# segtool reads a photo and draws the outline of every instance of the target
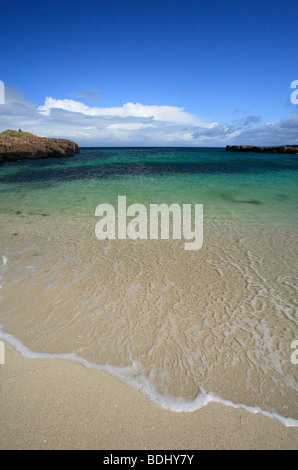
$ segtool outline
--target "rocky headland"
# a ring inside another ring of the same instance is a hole
[[[266,147],[254,146],[232,145],[234,146],[227,145],[226,147],[226,151],[243,152],[248,152],[267,153],[271,153],[292,154],[298,154],[298,145],[288,145],[276,146]]]
[[[65,139],[61,139],[41,137],[35,135],[28,132],[23,132],[20,128],[18,131],[12,130],[7,130],[1,133],[0,134],[0,162],[8,162],[17,161],[38,159],[52,157],[64,157],[73,156],[80,152],[78,145],[73,141]]]

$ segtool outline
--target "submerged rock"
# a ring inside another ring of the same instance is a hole
[[[282,202],[284,202],[288,200],[289,198],[289,196],[284,194],[277,194],[275,197],[276,200]]]
[[[222,199],[231,202],[236,203],[240,203],[249,204],[258,205],[262,204],[262,202],[258,200],[253,199],[247,200],[239,200],[234,198],[230,195],[225,193],[224,195],[222,192],[221,197]]]
[[[11,161],[16,161],[38,159],[52,157],[64,157],[73,156],[80,152],[78,145],[73,141],[65,139],[61,139],[41,137],[35,135],[28,132],[23,132],[20,128],[19,131],[11,130],[6,130],[0,134],[0,162]]]

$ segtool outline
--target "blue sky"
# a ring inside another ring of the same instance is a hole
[[[0,78],[5,84],[5,104],[0,106],[0,131],[10,128],[20,128],[42,135],[73,138],[81,145],[144,145],[221,146],[235,143],[269,145],[298,142],[298,122],[297,105],[291,103],[291,82],[298,79],[297,45],[298,41],[297,23],[298,9],[296,1],[266,0],[251,1],[137,0],[33,1],[13,1],[0,3],[0,42],[1,46]]]

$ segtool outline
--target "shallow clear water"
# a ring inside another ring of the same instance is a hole
[[[252,221],[296,224],[298,220],[297,211],[297,155],[249,154],[227,152],[223,149],[200,149],[126,148],[104,149],[81,149],[81,154],[68,159],[52,159],[6,164],[0,166],[0,211],[20,211],[25,213],[35,213],[92,216],[97,205],[107,201],[116,205],[118,195],[126,195],[129,204],[136,202],[148,204],[161,202],[196,203],[204,204],[204,217],[241,221]]]

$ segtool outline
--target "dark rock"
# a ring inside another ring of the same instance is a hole
[[[236,201],[234,202],[238,202],[248,204],[259,205],[263,203],[261,201],[252,199],[253,200],[244,200]]]
[[[226,151],[241,152],[246,152],[267,153],[271,153],[292,154],[298,154],[298,145],[287,145],[267,147],[250,146],[234,145],[233,146],[227,145],[226,147]]]
[[[237,203],[249,204],[258,205],[262,204],[262,202],[258,200],[253,199],[247,200],[240,200],[233,198],[231,195],[224,193],[221,194],[222,199],[230,202]]]
[[[20,131],[8,130],[0,133],[0,162],[7,161],[18,161],[54,157],[64,157],[73,156],[80,152],[78,145],[74,142],[66,139],[62,139],[39,137],[30,133]]]
[[[276,200],[282,202],[287,201],[289,198],[289,196],[284,194],[277,194],[275,197]]]

